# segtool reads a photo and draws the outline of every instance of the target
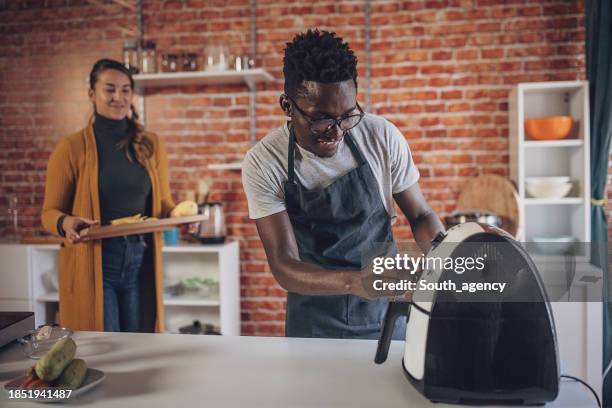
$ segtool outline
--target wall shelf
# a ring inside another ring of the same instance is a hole
[[[236,84],[245,83],[252,91],[256,83],[264,82],[273,80],[272,75],[262,68],[255,68],[242,71],[238,71],[228,70],[216,72],[205,71],[183,72],[158,73],[148,74],[138,74],[133,76],[136,87],[144,88],[149,87],[181,86],[194,85],[209,85]]]
[[[245,83],[249,89],[249,123],[249,129],[251,144],[254,145],[256,141],[256,84],[274,80],[273,76],[263,68],[254,68],[241,71],[228,70],[216,72],[204,71],[184,72],[141,74],[133,76],[138,97],[138,109],[142,114],[142,123],[146,124],[145,103],[145,88],[154,88],[170,86],[207,85],[236,84]],[[210,164],[207,169],[214,170],[241,170],[242,165],[239,161],[234,163],[226,163]]]
[[[246,84],[249,90],[249,129],[251,146],[256,143],[257,127],[256,115],[257,111],[257,83],[272,81],[275,79],[269,72],[262,68],[251,68],[240,71],[226,70],[217,72],[207,71],[181,72],[167,72],[147,74],[138,74],[133,76],[137,98],[137,106],[142,126],[146,125],[145,95],[144,91],[146,87],[184,86],[195,85]],[[255,61],[257,60],[257,0],[250,0],[250,26],[249,35],[250,51],[248,55]],[[111,0],[115,3],[136,11],[137,35],[137,42],[141,43],[144,36],[143,1],[137,0],[134,9],[130,5],[129,0]],[[241,163],[228,163],[226,164],[213,164],[207,168],[213,170],[241,170]],[[95,0],[100,6],[104,2],[100,0]],[[366,76],[369,77],[369,68],[366,68]],[[369,66],[369,51],[366,66]],[[369,19],[369,10],[365,16]],[[369,28],[366,34],[369,39]],[[369,90],[366,95],[369,99]]]
[[[233,163],[218,163],[210,164],[208,165],[208,169],[213,170],[241,170],[242,168],[242,162],[235,162]]]

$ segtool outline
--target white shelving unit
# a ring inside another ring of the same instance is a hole
[[[184,244],[176,246],[165,246],[162,251],[163,257],[165,285],[170,285],[182,279],[195,276],[219,280],[219,294],[207,298],[183,297],[165,297],[164,302],[164,309],[166,331],[178,333],[179,327],[189,325],[195,320],[199,320],[203,323],[211,323],[220,328],[222,333],[228,335],[240,335],[239,242],[229,242],[224,244],[214,245]],[[35,312],[36,325],[55,321],[55,315],[58,310],[59,296],[57,290],[58,259],[59,245],[12,245],[0,245],[1,258],[10,260],[10,264],[0,265],[1,276],[11,276],[12,286],[7,285],[0,289],[0,310],[10,311],[27,310]]]
[[[174,246],[168,246],[163,248],[163,260],[166,285],[172,285],[185,278],[196,276],[215,279],[219,280],[219,295],[207,298],[179,297],[164,297],[166,331],[178,332],[178,328],[192,322],[197,319],[204,323],[211,323],[220,327],[222,333],[229,335],[240,335],[240,291],[239,268],[239,242],[230,242],[225,244],[212,245],[189,244]]]
[[[536,237],[573,236],[577,242],[590,242],[590,188],[589,101],[587,81],[561,81],[563,82],[523,83],[514,86],[509,95],[510,176],[518,188],[522,216],[521,223],[524,227],[522,241],[529,242]],[[551,299],[552,303],[563,373],[574,375],[585,380],[601,394],[602,316],[602,303],[587,300],[597,299],[592,287],[577,280],[572,286],[571,299]],[[524,130],[524,119],[560,115],[569,115],[574,119],[575,125],[567,139],[550,141],[538,141],[528,140]],[[525,183],[527,177],[570,176],[574,186],[566,198],[546,199],[532,198],[527,195]],[[530,253],[542,277],[549,282],[566,278],[565,271],[564,255],[545,255]],[[583,275],[600,280],[603,272],[589,264],[587,253],[576,257],[576,277]]]
[[[562,82],[524,83],[519,84],[512,89],[509,99],[510,157],[510,178],[516,183],[522,208],[522,216],[521,225],[525,226],[521,239],[528,242],[534,237],[573,236],[577,242],[590,242],[590,182],[588,81],[564,81]],[[567,139],[550,141],[536,141],[528,140],[524,130],[524,119],[560,115],[570,115],[576,124]],[[560,199],[544,199],[530,198],[526,193],[525,180],[529,177],[546,177],[549,176],[570,176],[574,185],[568,196]]]

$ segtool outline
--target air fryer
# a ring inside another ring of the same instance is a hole
[[[375,362],[379,364],[386,360],[395,321],[399,316],[408,315],[405,350],[402,362],[403,371],[409,382],[430,401],[476,405],[486,404],[527,405],[543,404],[557,398],[559,382],[558,348],[552,312],[541,280],[536,267],[523,248],[502,230],[483,224],[467,223],[451,228],[446,235],[437,236],[427,257],[481,257],[485,258],[483,270],[458,274],[452,270],[424,270],[419,280],[443,282],[451,278],[460,289],[462,282],[508,282],[503,293],[490,292],[474,293],[445,290],[435,291],[415,290],[411,302],[390,302],[378,346]]]

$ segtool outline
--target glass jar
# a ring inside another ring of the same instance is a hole
[[[156,43],[153,41],[143,41],[142,46],[140,69],[141,73],[145,74],[149,73],[153,73],[157,72],[156,49]]]
[[[178,55],[174,54],[167,53],[162,55],[161,66],[161,71],[164,72],[177,72],[178,70]]]
[[[182,70],[185,71],[197,71],[198,69],[198,58],[196,53],[183,53],[182,56]]]
[[[209,45],[205,47],[205,63],[204,69],[207,71],[223,71],[228,69],[229,63],[229,55],[228,51],[226,47],[222,45]]]
[[[137,42],[135,41],[126,41],[123,45],[123,63],[126,68],[133,74],[137,74],[139,71],[139,56]]]
[[[247,55],[243,55],[241,56],[237,56],[233,57],[233,62],[232,67],[237,71],[242,71],[247,70],[253,68],[254,64],[254,61]]]

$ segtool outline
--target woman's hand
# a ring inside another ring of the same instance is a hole
[[[63,231],[64,229],[66,239],[72,244],[79,243],[81,238],[79,232],[84,229],[94,225],[98,224],[98,221],[86,219],[87,218],[72,216],[66,216],[63,221],[62,225]]]

